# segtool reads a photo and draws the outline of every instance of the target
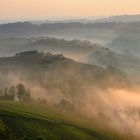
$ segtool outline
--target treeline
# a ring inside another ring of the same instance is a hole
[[[41,98],[41,97],[36,99],[31,96],[30,89],[25,87],[23,84],[19,84],[16,86],[12,86],[8,88],[2,89],[0,89],[0,100],[8,100],[13,101],[28,102],[43,104],[49,104],[48,100],[45,98]],[[76,110],[75,109],[74,105],[70,102],[68,100],[62,99],[57,103],[55,103],[51,104],[51,105],[63,110],[72,111]]]
[[[33,41],[32,41],[30,45],[34,46],[35,45],[41,45],[52,46],[64,48],[72,48],[77,49],[77,48],[81,49],[79,48],[83,49],[81,48],[85,49],[84,48],[86,49],[101,48],[102,46],[96,43],[91,43],[91,42],[87,40],[83,40],[83,41],[76,38],[72,38],[74,39],[72,40],[59,39],[51,37],[47,38],[41,37],[43,38],[36,39]]]
[[[30,90],[27,88],[22,84],[18,84],[17,86],[13,86],[9,88],[1,89],[0,90],[0,99],[3,100],[9,100],[24,101],[31,101],[31,97]]]

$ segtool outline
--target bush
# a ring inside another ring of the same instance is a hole
[[[71,111],[75,111],[75,108],[73,104],[66,100],[62,99],[57,106],[62,109],[64,110]]]

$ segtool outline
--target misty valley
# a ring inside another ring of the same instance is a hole
[[[140,16],[115,16],[107,19],[89,20],[67,20],[51,22],[47,21],[33,21],[9,23],[5,24],[0,24],[0,140],[140,140],[140,54],[140,20],[135,20],[140,18]]]

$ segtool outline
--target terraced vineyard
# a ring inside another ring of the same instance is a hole
[[[79,116],[74,118],[72,114],[67,116],[65,113],[61,113],[58,111],[49,107],[48,108],[42,105],[28,104],[24,103],[10,102],[3,101],[5,102],[0,102],[0,117],[3,122],[6,126],[8,131],[9,138],[7,138],[0,136],[0,140],[21,140],[19,139],[39,140],[43,139],[44,140],[114,140],[118,140],[118,138],[117,137],[113,138],[113,136],[107,136],[102,132],[97,131],[97,129],[90,129],[87,127],[88,123],[83,120],[85,119],[80,119]]]

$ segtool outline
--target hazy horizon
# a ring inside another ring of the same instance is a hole
[[[120,15],[132,15],[139,14],[140,12],[140,2],[139,0],[135,0],[135,2],[131,0],[124,1],[118,0],[87,0],[61,0],[57,1],[55,0],[35,0],[37,1],[31,0],[11,0],[9,4],[9,0],[5,0],[1,2],[0,9],[0,19],[24,19],[35,18],[44,17],[42,18],[49,17],[88,17],[101,16]]]
[[[23,17],[11,18],[1,18],[0,16],[0,24],[11,23],[19,22],[38,21],[43,21],[41,22],[46,21],[65,21],[70,20],[74,21],[75,20],[80,20],[78,21],[83,20],[93,20],[97,21],[96,20],[98,21],[99,18],[99,20],[101,19],[105,19],[105,18],[107,19],[111,17],[124,16],[140,16],[140,14],[120,14],[116,15],[108,15],[104,16],[106,15],[102,16],[104,15],[100,16],[79,16],[75,17],[71,16],[56,16],[40,17],[27,17],[21,18]]]

